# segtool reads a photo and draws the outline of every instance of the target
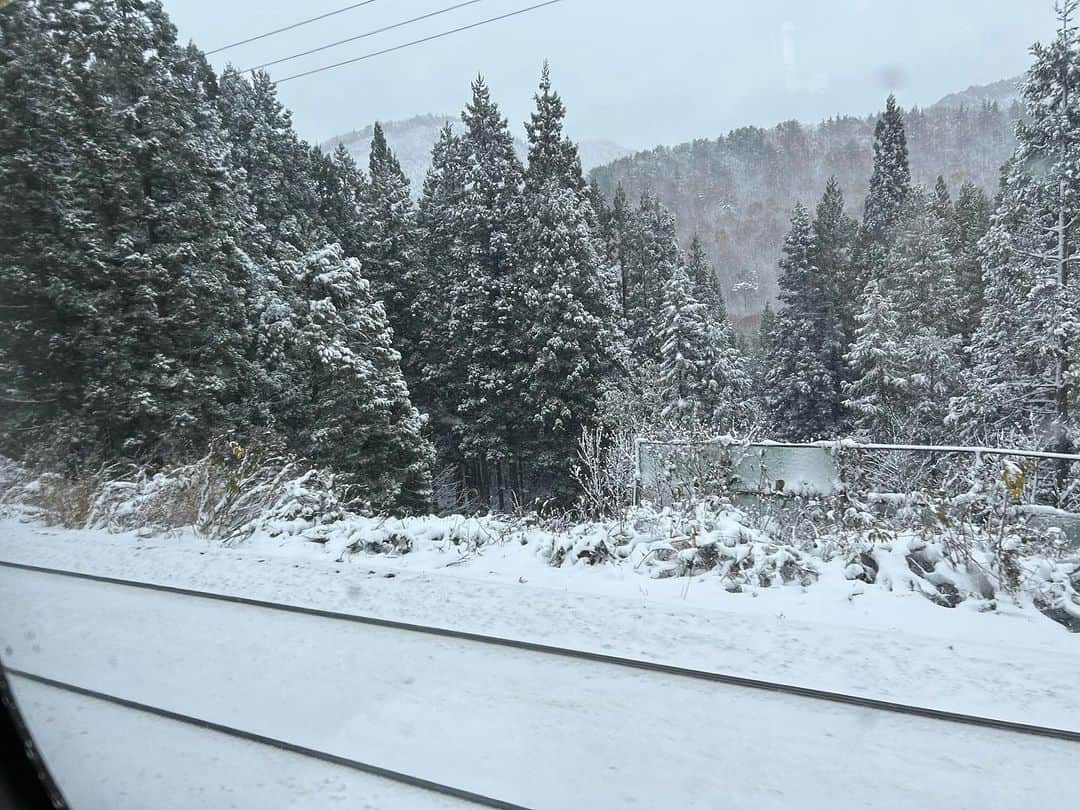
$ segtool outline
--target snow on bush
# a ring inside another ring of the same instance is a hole
[[[230,543],[268,537],[277,543],[314,542],[336,558],[367,554],[404,555],[422,551],[451,555],[448,565],[463,562],[496,547],[537,558],[555,568],[619,567],[649,578],[691,577],[716,580],[724,590],[735,593],[775,587],[812,587],[823,580],[844,586],[853,595],[868,587],[920,595],[944,608],[970,602],[990,611],[1003,598],[1033,607],[1080,633],[1080,552],[1069,548],[1058,531],[1028,527],[1024,513],[992,499],[959,505],[923,497],[858,499],[849,493],[827,498],[776,497],[755,500],[740,510],[719,498],[661,508],[645,505],[623,510],[615,517],[575,521],[564,515],[386,517],[354,514],[339,501],[332,477],[293,458],[267,450],[246,449],[233,442],[221,442],[197,463],[151,474],[144,471],[108,469],[74,481],[55,475],[32,475],[7,462],[0,463],[0,504],[35,518],[70,527],[153,533],[182,529]]]
[[[0,505],[45,522],[70,528],[99,529],[110,531],[136,531],[147,535],[188,528],[201,535],[219,540],[235,540],[271,526],[275,533],[297,533],[338,521],[348,513],[339,502],[332,476],[272,447],[246,446],[224,438],[212,443],[206,456],[193,463],[154,472],[131,465],[110,465],[90,474],[68,476],[52,472],[40,473],[17,467],[6,459],[0,467]]]

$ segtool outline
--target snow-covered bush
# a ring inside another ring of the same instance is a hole
[[[206,537],[228,540],[246,536],[258,530],[279,534],[339,520],[346,515],[335,489],[333,476],[281,451],[273,442],[243,444],[223,437],[211,443],[206,456],[193,463],[151,472],[133,465],[113,465],[89,474],[70,476],[50,472],[42,473],[18,467],[4,475],[8,482],[0,491],[0,502],[9,508],[17,508],[48,523],[69,528],[90,528],[117,531],[136,530],[147,534],[189,528]]]

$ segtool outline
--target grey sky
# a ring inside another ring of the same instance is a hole
[[[790,117],[813,122],[837,113],[867,113],[877,109],[891,88],[905,106],[929,104],[946,93],[1022,73],[1029,63],[1028,46],[1053,34],[1052,0],[657,0],[565,0],[559,4],[435,41],[281,85],[280,94],[302,136],[315,141],[380,120],[398,119],[425,112],[458,112],[467,98],[469,81],[479,71],[486,76],[496,99],[517,130],[528,113],[541,62],[550,59],[553,82],[569,105],[568,128],[578,138],[608,138],[633,149],[717,135],[744,124],[770,125]],[[350,4],[345,0],[163,0],[182,36],[208,49]],[[219,68],[230,61],[242,68],[448,6],[461,0],[379,0],[368,6],[212,57]],[[486,0],[452,13],[281,65],[269,71],[276,77],[342,60],[530,5],[539,0]]]

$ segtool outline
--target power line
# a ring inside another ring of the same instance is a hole
[[[296,79],[397,51],[491,23],[562,2],[564,0],[547,0],[547,1],[446,31],[360,56],[347,60],[291,75],[275,81],[275,85]]]
[[[207,51],[205,55],[210,55],[256,41],[318,21],[339,14],[376,2],[376,0],[363,0],[363,1],[291,24],[274,30]]]
[[[248,69],[244,72],[259,70],[319,52],[348,43],[401,27],[481,2],[483,0],[466,0],[466,1],[419,16],[365,32],[361,34],[340,40],[305,51],[261,64]]]

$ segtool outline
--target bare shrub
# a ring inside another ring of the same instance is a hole
[[[581,510],[589,517],[593,519],[618,515],[632,504],[636,469],[634,454],[634,443],[631,435],[624,432],[614,432],[598,427],[583,429],[578,446],[578,458],[572,469],[572,476],[580,491]]]

